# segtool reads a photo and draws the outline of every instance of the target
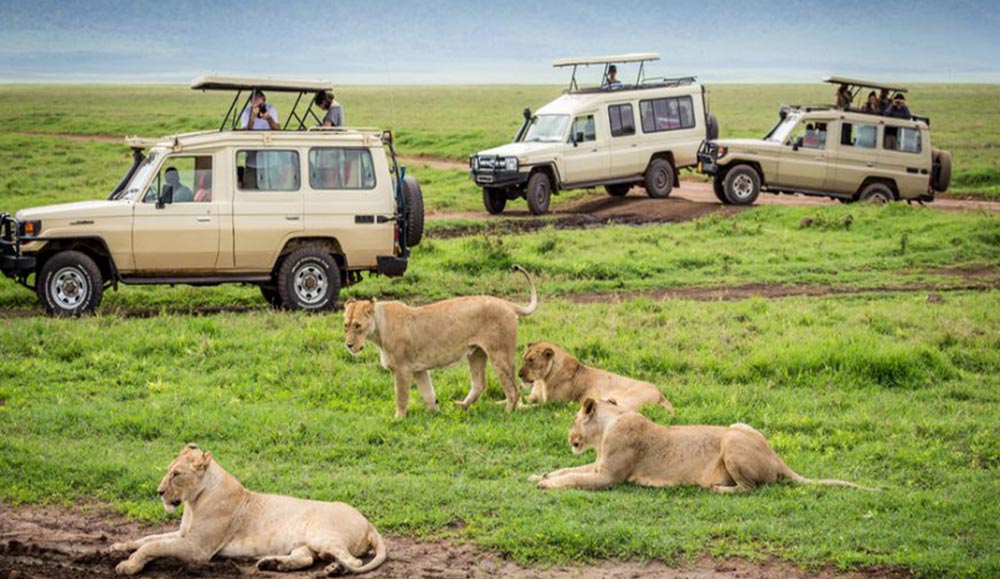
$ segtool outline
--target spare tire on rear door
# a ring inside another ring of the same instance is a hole
[[[942,192],[946,191],[950,183],[952,165],[950,152],[943,150],[935,150],[933,158],[933,189],[938,192]]]
[[[718,122],[714,114],[708,113],[706,116],[706,130],[707,140],[711,141],[717,139],[719,134],[719,127]]]
[[[406,243],[409,248],[418,245],[422,239],[424,227],[424,208],[422,194],[419,184],[415,178],[408,176],[404,178],[404,192],[406,199]]]

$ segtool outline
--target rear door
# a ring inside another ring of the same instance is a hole
[[[918,124],[886,123],[883,129],[882,147],[878,154],[878,164],[888,177],[896,182],[901,198],[913,198],[925,193],[929,185],[930,173],[929,169],[932,164],[930,147],[925,145],[923,132]]]
[[[591,182],[607,179],[610,174],[610,168],[609,133],[604,123],[597,123],[599,111],[576,116],[572,121],[570,137],[573,142],[565,149],[564,158],[565,174],[561,176],[564,182],[570,184]]]
[[[833,192],[845,194],[853,194],[857,192],[866,178],[874,174],[876,170],[877,150],[880,126],[874,123],[843,121],[840,125],[839,146],[833,154],[833,169],[834,173],[830,188]]]
[[[787,188],[810,191],[824,191],[827,184],[829,161],[827,138],[830,122],[826,120],[809,119],[800,122],[779,154],[777,179],[770,183],[779,188]]]
[[[641,174],[645,168],[645,158],[646,152],[639,147],[639,137],[636,130],[635,111],[632,103],[611,104],[607,108],[608,124],[610,136],[610,178],[617,178]]]
[[[291,149],[240,149],[235,152],[236,184],[233,200],[233,248],[235,268],[241,271],[268,271],[285,241],[303,230],[303,192],[301,184],[302,160],[299,151]]]

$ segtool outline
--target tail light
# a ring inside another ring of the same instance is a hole
[[[398,220],[393,230],[394,232],[394,255],[400,255],[400,226]]]

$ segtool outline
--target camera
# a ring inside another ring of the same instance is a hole
[[[267,104],[262,102],[259,106],[258,108],[257,117],[260,118],[267,112]]]

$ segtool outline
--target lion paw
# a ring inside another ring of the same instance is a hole
[[[143,565],[142,565],[129,559],[119,563],[115,570],[118,575],[133,575],[142,570]]]
[[[544,479],[546,475],[542,475],[534,474],[533,475],[529,475],[527,478],[528,482],[536,482],[536,483]]]
[[[132,550],[131,546],[131,542],[116,542],[109,547],[109,551],[113,553],[118,553],[127,552]]]

